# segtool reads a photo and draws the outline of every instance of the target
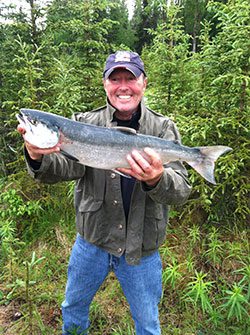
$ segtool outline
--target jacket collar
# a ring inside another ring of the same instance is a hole
[[[112,125],[113,116],[116,110],[109,102],[107,98],[107,107],[106,112],[107,110],[106,117],[106,127],[111,127],[115,125],[113,123]]]
[[[146,126],[148,118],[148,113],[147,108],[144,101],[144,97],[141,102],[141,116],[139,122],[139,131],[137,132],[142,133],[146,133]]]

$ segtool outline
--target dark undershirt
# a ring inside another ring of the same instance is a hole
[[[121,176],[121,190],[123,202],[123,204],[126,220],[128,219],[130,205],[132,193],[134,188],[135,180],[133,177],[129,178]],[[117,123],[117,126],[132,128],[136,130],[140,129],[139,128],[139,121],[141,114],[141,111],[135,112],[130,120],[122,120],[118,119],[114,114],[113,121]]]

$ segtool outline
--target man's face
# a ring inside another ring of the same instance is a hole
[[[141,73],[141,76],[137,78],[129,71],[125,69],[117,69],[111,73],[108,79],[104,80],[104,87],[108,98],[112,106],[117,109],[117,110],[126,114],[131,114],[136,111],[144,93],[147,83],[147,79]]]

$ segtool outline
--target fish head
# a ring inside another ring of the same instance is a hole
[[[37,147],[42,148],[50,148],[55,146],[59,142],[60,134],[59,128],[57,124],[55,118],[53,121],[53,117],[50,117],[51,114],[35,110],[29,109],[21,109],[19,113],[16,116],[18,121],[21,127],[25,129],[25,132],[23,136],[26,141]]]

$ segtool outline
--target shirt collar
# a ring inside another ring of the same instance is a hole
[[[115,125],[113,124],[112,126],[112,122],[114,118],[114,114],[116,110],[109,102],[107,98],[106,102],[107,106],[107,121],[106,125],[107,127],[111,127]],[[141,109],[141,116],[139,120],[140,129],[141,127],[145,122],[146,114],[145,116],[146,108],[144,101],[144,99],[143,97],[139,105]],[[141,129],[140,130],[141,133]]]

